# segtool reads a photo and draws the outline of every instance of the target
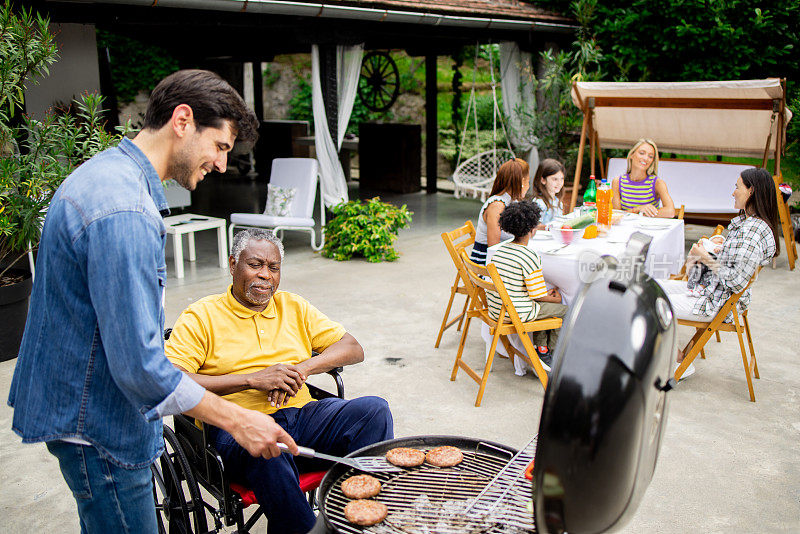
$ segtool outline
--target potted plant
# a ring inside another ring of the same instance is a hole
[[[341,261],[349,260],[355,253],[361,255],[371,262],[394,261],[399,256],[392,246],[400,229],[409,226],[412,213],[408,211],[405,205],[398,207],[380,201],[380,197],[375,197],[366,202],[354,201],[340,203],[331,209],[333,216],[325,226],[325,242],[322,252],[323,256]]]
[[[48,67],[57,60],[57,44],[46,19],[24,8],[15,13],[8,0],[0,8],[0,130],[0,318],[0,361],[16,357],[27,314],[28,300],[32,285],[26,258],[37,247],[46,210],[55,191],[72,170],[94,154],[118,142],[120,135],[110,134],[103,129],[102,98],[96,94],[84,93],[73,104],[50,111],[43,117],[36,118],[23,115],[25,86],[48,74]]]

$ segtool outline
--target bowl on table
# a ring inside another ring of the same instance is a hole
[[[574,228],[563,228],[561,223],[548,225],[548,230],[551,235],[558,243],[566,245],[573,243],[582,238],[586,228],[572,229]]]

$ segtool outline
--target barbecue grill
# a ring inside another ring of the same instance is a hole
[[[659,286],[644,273],[644,261],[651,238],[638,232],[632,236],[620,261],[606,256],[589,270],[597,277],[584,285],[565,318],[554,359],[555,363],[545,395],[538,435],[519,451],[487,440],[448,436],[421,436],[389,440],[354,451],[351,456],[382,455],[394,447],[411,447],[426,451],[445,444],[461,448],[465,459],[453,468],[438,468],[426,464],[397,473],[376,474],[383,487],[376,498],[390,509],[386,519],[373,527],[359,527],[347,521],[342,510],[350,500],[341,493],[341,482],[360,472],[339,463],[328,471],[319,489],[319,517],[311,533],[436,534],[465,533],[602,532],[622,526],[633,515],[654,472],[667,412],[667,392],[676,385],[669,372],[676,349],[676,332],[669,300]],[[531,483],[523,474],[535,458]]]

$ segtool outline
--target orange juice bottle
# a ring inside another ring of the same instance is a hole
[[[607,180],[603,179],[597,190],[596,196],[597,212],[597,221],[598,225],[608,227],[611,223],[612,201],[612,190]]]

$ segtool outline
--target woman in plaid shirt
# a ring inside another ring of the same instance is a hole
[[[668,295],[677,318],[700,321],[709,321],[731,295],[744,289],[758,268],[779,254],[778,223],[778,211],[773,179],[767,170],[761,169],[747,169],[740,174],[733,195],[735,208],[740,210],[740,214],[731,221],[723,247],[716,260],[699,244],[693,245],[687,259],[687,271],[700,268],[701,263],[712,270],[710,282],[699,297],[691,295],[685,281],[658,281]],[[737,301],[737,312],[744,313],[750,301],[750,288]],[[684,373],[683,377],[693,374],[694,368],[691,364]],[[733,320],[731,313],[725,321]]]

